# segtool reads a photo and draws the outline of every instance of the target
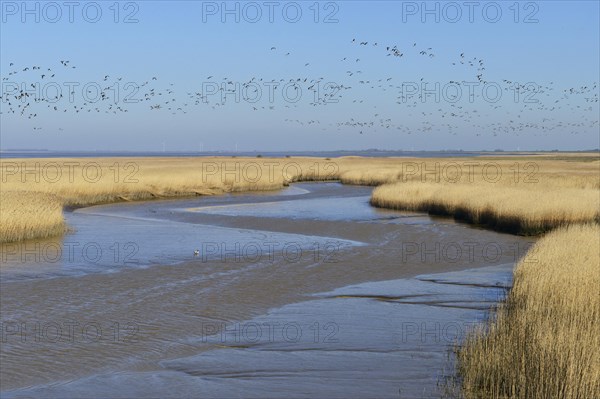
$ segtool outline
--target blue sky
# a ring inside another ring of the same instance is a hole
[[[340,1],[336,2],[248,2],[152,1],[124,2],[76,2],[71,23],[65,2],[27,2],[27,14],[22,2],[1,1],[0,70],[2,81],[1,148],[43,148],[55,150],[234,150],[319,150],[383,148],[424,150],[447,149],[586,149],[599,147],[599,1],[473,2],[472,22],[465,2]],[[104,91],[108,99],[96,101],[82,89],[85,85]],[[21,99],[13,99],[19,90],[33,86],[40,89]],[[222,86],[240,95],[211,94],[210,89]],[[53,89],[60,87],[64,98],[52,103]],[[240,10],[223,16],[223,4],[230,10]],[[269,22],[269,4],[273,4],[273,22]],[[124,102],[128,93],[138,103]],[[68,85],[76,85],[70,101]],[[290,94],[298,95],[298,101],[293,103]],[[269,99],[269,89],[275,85],[273,96]]]

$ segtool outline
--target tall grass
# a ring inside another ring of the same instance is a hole
[[[596,189],[573,188],[548,185],[540,187],[536,185],[515,187],[499,185],[495,186],[482,183],[476,184],[443,184],[410,182],[384,185],[374,190],[371,200],[372,204],[379,207],[416,211],[422,211],[440,215],[449,215],[459,220],[482,225],[495,230],[525,235],[537,235],[562,226],[579,223],[600,221],[600,192]]]
[[[33,238],[43,238],[60,234],[65,231],[65,224],[62,212],[62,203],[59,198],[54,195],[46,193],[39,193],[23,191],[0,191],[0,242],[18,241]]]
[[[517,266],[514,276],[514,285],[506,300],[499,308],[494,319],[485,328],[472,332],[458,351],[458,368],[462,382],[462,390],[466,398],[520,398],[527,399],[566,398],[581,399],[600,398],[600,226],[596,225],[572,226],[555,230],[539,240]]]

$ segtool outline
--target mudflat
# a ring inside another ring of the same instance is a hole
[[[51,262],[48,256],[23,256],[36,245],[3,247],[1,295],[3,324],[15,322],[23,328],[5,336],[1,354],[3,395],[29,394],[68,397],[93,392],[100,396],[179,395],[229,396],[240,393],[257,397],[275,393],[298,397],[327,393],[343,396],[359,396],[398,397],[399,390],[407,395],[434,394],[448,364],[448,351],[466,330],[466,326],[481,319],[510,283],[512,266],[531,244],[529,239],[479,229],[419,213],[382,210],[368,206],[371,188],[328,183],[301,183],[279,192],[92,206],[67,213],[67,221],[75,230],[54,242],[62,247],[59,260]],[[101,249],[103,256],[98,260],[80,250],[86,246]],[[38,250],[56,247],[40,240]],[[348,381],[359,377],[365,380],[349,387]],[[453,273],[472,268],[482,272]],[[121,248],[119,258],[110,248]]]

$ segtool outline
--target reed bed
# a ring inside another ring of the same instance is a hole
[[[62,210],[62,203],[60,199],[54,195],[46,193],[41,193],[22,191],[6,191],[2,190],[0,193],[0,234],[1,242],[19,241],[34,238],[44,238],[60,234],[64,232],[66,228]]]
[[[506,300],[498,309],[494,318],[483,328],[473,331],[458,350],[458,368],[463,394],[466,398],[518,398],[529,399],[562,398],[600,398],[600,288],[600,227],[596,224],[564,227],[551,232],[538,241],[517,266],[514,275],[514,284]]]
[[[371,201],[374,206],[412,211],[423,211],[431,214],[452,216],[458,220],[485,226],[495,230],[524,235],[538,235],[558,227],[581,223],[600,221],[600,190],[551,186],[543,188],[522,186],[518,187],[504,186],[495,187],[484,184],[442,184],[409,182],[384,185],[374,190]]]
[[[495,230],[524,235],[538,235],[558,227],[581,223],[600,221],[600,162],[597,155],[587,157],[575,157],[570,161],[549,159],[544,157],[519,162],[514,159],[479,158],[459,161],[455,159],[444,162],[437,160],[426,161],[418,168],[404,166],[402,171],[397,172],[396,181],[381,185],[374,190],[370,203],[375,206],[402,210],[427,212],[431,214],[451,216],[458,220],[481,225]]]

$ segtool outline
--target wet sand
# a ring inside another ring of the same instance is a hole
[[[95,206],[74,211],[66,217],[76,231],[61,240],[74,247],[120,248],[94,262],[76,250],[69,260],[64,250],[59,261],[49,262],[48,256],[28,261],[18,249],[4,247],[0,286],[2,330],[1,373],[2,397],[25,395],[59,397],[103,396],[302,397],[400,397],[431,396],[448,366],[447,349],[467,328],[457,328],[482,319],[509,283],[513,264],[531,241],[522,238],[482,230],[421,214],[374,209],[367,204],[371,188],[346,186],[335,183],[297,184],[282,192]],[[127,242],[137,245],[137,253],[128,258],[122,250]],[[201,248],[200,256],[192,255],[195,248]]]

